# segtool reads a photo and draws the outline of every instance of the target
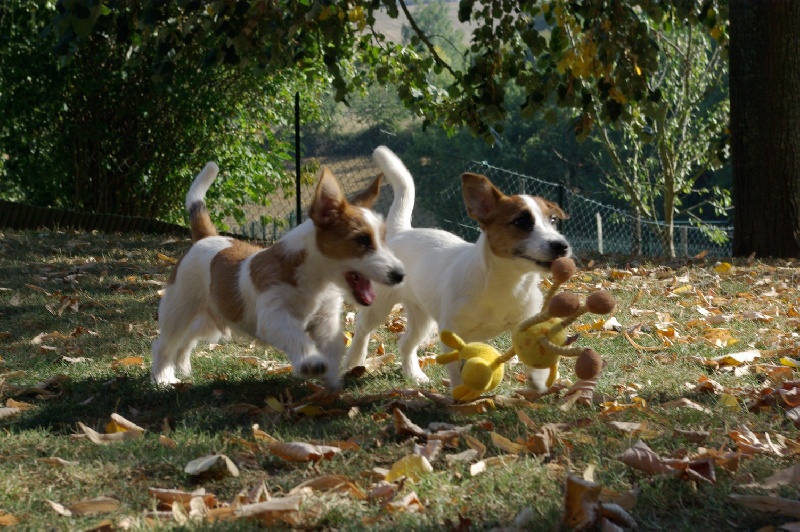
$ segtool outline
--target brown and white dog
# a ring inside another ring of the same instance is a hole
[[[462,189],[468,215],[480,224],[481,233],[476,243],[469,243],[451,233],[439,229],[411,228],[411,218],[415,194],[413,178],[398,157],[385,146],[375,149],[373,157],[394,190],[394,199],[387,216],[387,244],[404,264],[408,274],[402,286],[379,288],[374,305],[358,313],[354,335],[346,361],[348,367],[363,365],[371,331],[381,324],[396,303],[402,303],[407,317],[407,325],[398,345],[404,376],[418,382],[429,380],[418,364],[417,347],[438,323],[439,330],[448,329],[456,333],[466,342],[485,341],[511,329],[521,321],[539,311],[543,302],[538,286],[541,274],[547,274],[554,259],[572,254],[568,242],[556,229],[554,221],[568,217],[557,205],[542,198],[525,195],[506,196],[484,176],[471,173],[462,174]],[[458,363],[448,364],[452,387],[462,383]]]
[[[405,275],[404,266],[386,246],[383,219],[369,209],[379,192],[380,178],[351,202],[347,201],[337,181],[328,168],[322,168],[308,219],[293,229],[272,246],[264,249],[229,237],[219,236],[209,216],[205,203],[205,195],[218,173],[218,166],[211,161],[196,177],[186,197],[186,207],[190,216],[193,245],[176,265],[163,294],[158,311],[160,335],[152,345],[153,361],[151,376],[156,383],[174,383],[191,373],[190,353],[200,339],[215,340],[232,332],[251,336],[286,353],[296,374],[306,377],[321,377],[327,388],[336,389],[340,384],[340,364],[345,350],[341,314],[345,295],[351,295],[355,302],[368,307],[375,299],[372,281],[390,286],[401,283]]]

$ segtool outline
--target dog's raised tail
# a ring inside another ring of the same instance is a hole
[[[373,151],[373,158],[375,162],[382,170],[394,193],[394,198],[387,216],[386,223],[387,235],[391,236],[399,231],[411,229],[411,220],[415,197],[415,189],[412,176],[400,159],[386,146],[380,146]]]
[[[187,210],[189,214],[192,240],[194,242],[206,237],[218,235],[217,230],[210,218],[205,202],[205,195],[218,174],[219,169],[216,163],[209,161],[203,169],[194,180],[187,194],[185,204]]]

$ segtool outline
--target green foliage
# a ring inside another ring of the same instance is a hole
[[[630,119],[615,126],[603,122],[598,105],[587,115],[599,123],[595,137],[606,153],[614,170],[606,172],[606,183],[612,193],[628,202],[636,215],[654,221],[666,221],[663,239],[666,253],[675,256],[671,225],[676,217],[687,218],[702,226],[703,207],[709,208],[718,216],[724,216],[730,205],[730,193],[717,185],[709,177],[726,162],[716,149],[725,135],[729,120],[729,104],[726,93],[719,88],[727,86],[726,66],[721,59],[721,48],[693,26],[677,22],[658,36],[661,47],[658,69],[647,84],[647,91],[653,96],[642,102],[629,102]]]
[[[26,88],[21,80],[34,79],[44,97],[23,109],[39,109],[37,123],[16,109],[14,126],[5,128],[0,145],[11,158],[3,171],[17,179],[5,194],[56,194],[78,205],[93,203],[98,210],[107,210],[115,198],[135,198],[134,206],[113,209],[150,215],[178,195],[202,159],[214,157],[241,174],[227,183],[222,203],[234,214],[239,204],[261,199],[282,184],[282,165],[290,150],[281,137],[281,119],[294,91],[301,87],[309,109],[323,87],[333,86],[334,100],[360,106],[359,113],[392,117],[394,108],[378,98],[360,96],[374,81],[395,91],[403,105],[427,125],[440,125],[452,141],[462,127],[495,148],[493,163],[514,159],[516,169],[528,160],[539,169],[557,158],[581,169],[586,150],[554,151],[538,120],[564,121],[568,115],[554,109],[554,104],[578,115],[567,130],[583,140],[600,124],[630,129],[643,138],[663,113],[666,88],[659,87],[664,35],[674,27],[689,25],[711,36],[724,56],[727,39],[727,3],[722,0],[679,2],[636,0],[629,2],[507,1],[461,0],[458,17],[472,28],[468,46],[461,46],[462,36],[441,15],[443,2],[432,2],[412,8],[396,0],[212,1],[60,0],[53,23],[47,24],[54,5],[32,0],[13,0],[4,24],[20,25],[17,15],[39,17],[25,40],[31,53],[3,56],[38,72],[18,68],[3,86]],[[25,184],[13,166],[22,160],[17,152],[35,149],[27,164],[38,157],[90,166],[79,173],[54,166]],[[406,16],[406,44],[390,42],[375,26],[379,9],[393,17]],[[48,51],[53,45],[65,68],[57,69]],[[726,145],[724,136],[704,139],[716,148]],[[525,147],[508,151],[502,144],[509,138]],[[552,174],[565,174],[563,164],[554,164]],[[32,37],[44,28],[47,42]],[[566,129],[549,128],[560,139]],[[32,61],[34,47],[43,61]],[[396,117],[391,129],[405,125]],[[269,150],[261,152],[265,134]],[[34,6],[50,9],[39,15]],[[109,192],[96,188],[108,182]],[[25,148],[9,149],[15,141]],[[57,186],[43,187],[50,178]]]
[[[291,117],[295,91],[300,90],[307,100],[303,110],[313,113],[315,96],[303,77],[312,69],[274,72],[268,79],[253,70],[219,65],[209,48],[189,47],[174,56],[166,52],[164,37],[179,27],[196,27],[204,21],[187,17],[173,2],[163,8],[170,17],[161,20],[139,2],[120,1],[104,5],[77,1],[58,3],[30,0],[15,0],[0,7],[0,113],[6,118],[0,128],[0,151],[9,157],[0,171],[8,184],[2,196],[44,205],[52,205],[100,212],[157,217],[173,221],[183,219],[182,199],[192,178],[207,160],[217,160],[224,174],[210,194],[225,215],[241,215],[240,206],[246,203],[262,204],[277,188],[292,183],[284,168],[292,150],[283,133],[286,117]],[[166,69],[163,54],[173,57]]]

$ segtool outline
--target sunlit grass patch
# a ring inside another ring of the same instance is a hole
[[[796,500],[800,491],[795,482],[770,488],[759,486],[768,476],[797,462],[800,444],[791,411],[799,373],[780,359],[798,359],[797,269],[790,263],[735,262],[727,269],[705,260],[640,262],[634,269],[612,258],[586,265],[563,287],[584,297],[601,287],[617,297],[616,325],[604,328],[604,319],[587,314],[572,327],[583,332],[578,342],[601,353],[606,364],[590,403],[567,406],[562,392],[525,397],[524,366],[509,363],[504,379],[478,413],[460,412],[448,405],[447,371],[435,364],[424,367],[432,383],[421,388],[403,379],[396,361],[361,376],[347,376],[342,394],[330,396],[286,371],[286,356],[245,340],[197,347],[193,358],[193,376],[178,387],[156,387],[149,380],[150,345],[158,333],[155,317],[160,291],[174,261],[188,246],[187,240],[155,236],[6,231],[0,239],[2,259],[0,346],[0,421],[0,524],[8,514],[24,529],[87,529],[109,519],[116,526],[145,526],[248,529],[253,523],[235,510],[270,498],[295,509],[261,512],[259,522],[280,527],[358,529],[440,529],[452,526],[557,529],[564,518],[566,482],[569,474],[633,502],[624,509],[641,529],[697,530],[714,527],[751,529],[788,522],[794,518],[747,508],[728,497],[736,492]],[[704,460],[714,465],[713,475],[651,474],[619,459],[641,440],[661,464]],[[418,480],[381,481],[398,461],[425,451],[435,441],[441,442]],[[114,413],[146,430],[116,443],[93,443],[79,424],[105,435]],[[94,515],[59,515],[48,501],[67,506],[101,496],[119,501],[117,509]],[[205,494],[203,505],[172,511],[152,495],[152,488]],[[216,454],[226,455],[239,471],[194,475],[185,470],[190,461]],[[400,326],[379,328],[369,352],[395,353]],[[299,461],[289,461],[275,444],[300,444]],[[575,381],[573,358],[560,362],[561,379]],[[396,412],[400,412],[417,428],[398,429]],[[502,352],[511,344],[506,334],[491,342]],[[716,357],[752,352],[742,363]],[[324,488],[302,487],[316,479],[325,479]],[[314,448],[337,449],[316,459]],[[436,354],[435,341],[424,350]]]

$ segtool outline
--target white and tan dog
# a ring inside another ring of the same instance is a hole
[[[362,365],[365,359],[370,332],[382,323],[396,303],[402,303],[407,317],[406,331],[399,340],[399,350],[404,376],[418,382],[429,380],[420,367],[416,352],[418,345],[427,338],[436,323],[440,330],[450,329],[467,342],[488,340],[511,329],[522,320],[534,314],[542,307],[542,296],[538,286],[541,273],[549,273],[552,260],[572,254],[568,242],[556,229],[554,220],[568,217],[557,205],[542,198],[525,195],[506,196],[484,176],[468,173],[462,174],[462,189],[468,215],[480,224],[481,233],[476,243],[469,243],[450,233],[439,229],[411,228],[411,218],[415,194],[413,179],[399,158],[388,148],[381,146],[375,150],[373,157],[394,190],[394,199],[387,217],[387,244],[406,267],[407,277],[403,286],[379,288],[374,305],[358,312],[354,335],[346,361],[348,367]],[[458,363],[448,365],[452,387],[461,382]]]
[[[214,340],[231,332],[249,335],[286,353],[296,374],[306,377],[321,377],[327,388],[336,389],[340,384],[340,364],[345,351],[341,314],[345,295],[349,294],[360,305],[371,305],[375,297],[373,282],[389,285],[401,283],[405,275],[404,266],[386,246],[383,219],[369,208],[379,192],[380,178],[350,203],[346,200],[337,181],[327,168],[322,169],[308,218],[266,250],[229,237],[218,236],[205,205],[205,194],[218,173],[217,165],[209,162],[194,181],[186,197],[186,207],[190,215],[193,245],[177,264],[169,280],[158,309],[160,336],[153,344],[152,379],[157,383],[173,383],[191,373],[190,353],[200,339]]]

